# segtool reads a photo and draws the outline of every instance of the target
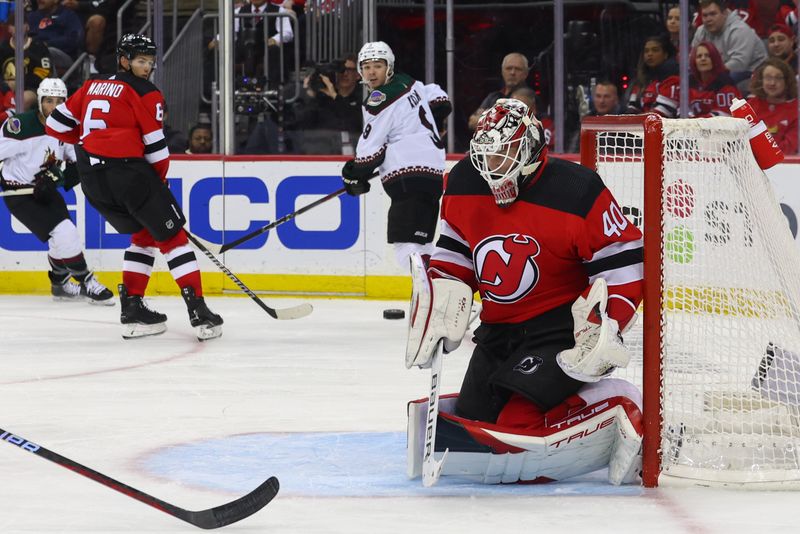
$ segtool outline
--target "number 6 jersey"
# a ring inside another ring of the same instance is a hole
[[[149,81],[124,72],[88,80],[65,102],[59,105],[48,118],[46,125],[48,134],[66,143],[79,144],[90,156],[112,158],[144,158],[153,166],[161,178],[165,180],[169,164],[169,154],[162,128],[164,100],[160,91]]]
[[[481,320],[487,323],[520,323],[563,305],[571,303],[597,278],[603,277],[608,284],[608,314],[619,322],[620,329],[629,322],[642,297],[643,253],[641,232],[625,215],[597,173],[578,164],[555,158],[546,158],[531,182],[509,207],[498,207],[488,185],[471,163],[468,157],[456,165],[449,174],[443,199],[439,238],[430,265],[430,275],[460,279],[480,293],[483,305]]]

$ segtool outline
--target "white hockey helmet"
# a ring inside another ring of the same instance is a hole
[[[363,79],[362,66],[362,62],[373,60],[384,60],[387,64],[387,81],[390,80],[394,73],[394,69],[395,57],[392,50],[386,42],[379,41],[365,43],[359,52],[358,57],[357,69],[359,74]]]
[[[546,143],[542,124],[533,114],[526,104],[516,99],[498,99],[494,106],[484,111],[480,117],[474,134],[470,142],[470,158],[473,165],[487,182],[495,198],[497,205],[504,207],[515,201],[521,189],[530,181],[546,154]]]
[[[37,95],[39,107],[41,108],[43,97],[58,97],[66,99],[68,95],[67,87],[61,79],[57,78],[46,78],[41,81],[37,90]]]

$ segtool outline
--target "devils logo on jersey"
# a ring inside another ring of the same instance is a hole
[[[535,287],[539,279],[539,269],[534,259],[540,253],[540,246],[534,238],[526,235],[512,234],[503,236],[490,236],[479,243],[474,251],[474,262],[476,276],[485,289],[484,296],[498,303],[513,303],[523,298]]]

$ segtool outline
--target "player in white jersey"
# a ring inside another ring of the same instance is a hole
[[[33,195],[4,196],[4,200],[10,212],[43,242],[48,244],[49,275],[52,296],[57,300],[87,300],[93,304],[114,305],[113,294],[97,280],[87,266],[79,233],[69,215],[64,199],[57,190],[58,184],[68,190],[78,184],[78,176],[75,167],[75,153],[72,145],[65,144],[47,135],[44,124],[47,117],[57,105],[65,101],[67,94],[66,86],[60,79],[48,78],[41,82],[37,92],[39,108],[7,119],[0,130],[0,158],[3,162],[0,179],[0,184],[5,191],[33,188]],[[61,165],[66,162],[64,170]]]
[[[342,173],[347,192],[354,196],[368,192],[370,188],[369,180],[375,171],[379,172],[384,189],[391,199],[388,217],[388,242],[393,243],[398,263],[406,269],[412,252],[418,252],[424,256],[430,256],[438,216],[445,164],[444,144],[440,137],[440,127],[451,109],[448,97],[437,84],[425,85],[394,69],[395,58],[391,49],[385,42],[367,42],[358,54],[358,70],[369,91],[363,110],[364,127],[356,149],[356,157],[345,164]]]

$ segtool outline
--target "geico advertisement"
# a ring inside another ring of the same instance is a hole
[[[168,176],[170,188],[187,216],[189,230],[197,236],[213,243],[227,243],[258,229],[342,187],[340,172],[342,161],[190,161],[172,161]],[[395,263],[392,250],[386,243],[386,218],[388,200],[377,181],[369,194],[357,198],[344,194],[330,200],[223,254],[223,261],[233,272],[267,274],[314,274],[352,276],[404,274]],[[122,252],[129,244],[129,235],[118,234],[87,201],[78,187],[63,194],[71,215],[84,239],[87,257],[93,269],[100,271],[120,271],[122,263]],[[39,270],[46,268],[46,244],[41,242],[9,213],[4,203],[0,203],[0,247],[3,251],[0,266],[3,270]],[[199,254],[204,270],[214,270],[213,264]],[[157,254],[156,270],[166,270],[166,262]]]
[[[243,161],[235,158],[229,161],[213,160],[173,161],[170,166],[169,184],[187,217],[189,230],[201,238],[214,243],[227,243],[262,227],[342,187],[340,172],[342,161]],[[396,264],[391,247],[386,244],[386,216],[389,202],[376,178],[369,194],[356,198],[344,194],[320,205],[225,253],[222,259],[235,273],[354,276],[406,274]],[[123,251],[129,245],[129,236],[116,233],[86,200],[79,188],[63,193],[71,215],[83,237],[88,259],[92,268],[99,271],[120,271]],[[47,263],[43,254],[48,248],[10,215],[4,203],[0,203],[0,266],[5,271],[45,270]],[[780,164],[767,172],[794,238],[798,241],[798,214],[800,210],[800,183],[796,180],[798,164]],[[206,271],[215,268],[204,256],[198,255]],[[166,264],[158,254],[156,270],[166,270]]]

